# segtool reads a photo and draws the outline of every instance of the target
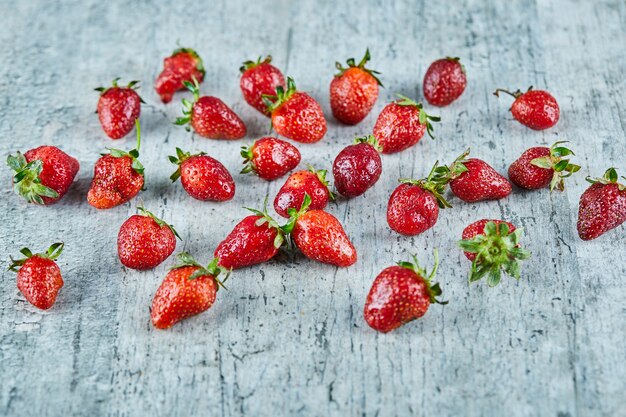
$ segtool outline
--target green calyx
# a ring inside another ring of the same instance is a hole
[[[460,57],[446,57],[445,59],[449,61],[455,62],[459,64],[464,75],[465,73],[466,75],[466,70],[464,65],[460,62]]]
[[[382,83],[378,77],[381,73],[377,71],[369,69],[365,67],[366,63],[371,59],[370,53],[368,47],[364,56],[360,62],[357,65],[354,58],[349,58],[346,62],[349,68],[344,68],[340,62],[336,62],[335,67],[340,72],[334,76],[336,77],[340,77],[350,68],[358,68],[364,71],[372,76],[376,81],[379,86],[384,87]]]
[[[442,119],[437,116],[432,116],[427,114],[423,109],[422,103],[418,103],[411,99],[405,96],[400,94],[395,94],[400,98],[395,103],[401,106],[408,106],[413,107],[419,110],[419,123],[427,127],[427,132],[431,139],[436,139],[433,135],[433,127],[431,122],[438,122]]]
[[[288,221],[281,228],[284,234],[288,235],[292,232],[296,222],[299,217],[308,211],[309,207],[311,203],[311,197],[306,192],[300,209],[297,210],[293,208],[286,210],[290,217]]]
[[[605,173],[603,177],[597,178],[587,177],[586,180],[592,184],[599,183],[607,185],[610,184],[617,184],[618,190],[622,191],[626,190],[626,183],[624,184],[618,183],[618,174],[616,168],[610,167]],[[626,182],[626,177],[622,176],[622,177]]]
[[[262,64],[270,64],[272,60],[272,59],[271,55],[268,55],[264,58],[261,56],[258,57],[257,61],[253,61],[249,60],[245,61],[239,69],[241,73],[243,73],[249,69],[255,68],[256,67]]]
[[[140,175],[144,176],[144,167],[138,159],[139,155],[139,151],[141,142],[141,133],[140,124],[138,119],[135,120],[136,134],[136,147],[128,152],[122,150],[111,148],[107,148],[110,155],[116,158],[120,158],[127,157],[131,158],[132,162],[131,168]]]
[[[276,220],[271,217],[268,213],[267,208],[267,203],[268,199],[266,195],[264,203],[263,211],[245,207],[244,208],[250,211],[254,214],[261,217],[255,223],[256,227],[260,227],[266,224],[268,228],[273,228],[277,230],[277,234],[274,240],[274,248],[279,249],[285,241],[285,236],[283,230]]]
[[[178,239],[182,240],[182,239],[173,226],[167,223],[161,219],[157,217],[152,213],[141,206],[140,205],[137,209],[138,213],[144,216],[148,217],[152,219],[156,222],[159,227],[165,227],[169,228]]]
[[[559,145],[568,142],[566,141],[557,141],[550,148],[550,155],[533,159],[529,162],[535,166],[546,169],[554,169],[554,174],[550,184],[550,189],[552,192],[555,188],[561,191],[564,191],[564,179],[579,171],[581,167],[579,165],[571,164],[568,159],[564,159],[565,156],[571,155],[575,155],[574,152],[567,148]]]
[[[176,156],[171,156],[173,155],[168,156],[169,161],[177,166],[177,170],[169,177],[174,183],[181,175],[181,170],[180,165],[188,159],[195,156],[201,156],[207,154],[203,152],[191,155],[191,153],[183,151],[182,149],[177,147],[176,150]]]
[[[288,76],[286,90],[281,86],[276,86],[276,95],[262,95],[263,103],[267,106],[268,112],[272,112],[285,102],[297,91],[296,86],[294,80]]]
[[[203,77],[207,74],[206,73],[202,58],[199,55],[194,49],[181,47],[177,49],[172,53],[172,57],[181,53],[183,53],[191,55],[196,61],[196,69],[200,72],[202,73]]]
[[[442,167],[438,165],[438,161],[436,161],[429,174],[426,178],[417,180],[404,178],[399,180],[399,183],[415,185],[430,193],[436,200],[440,208],[451,208],[452,206],[443,196],[446,187],[449,181],[447,176],[439,174],[445,169],[446,171],[448,167]]]
[[[382,147],[379,143],[377,139],[372,135],[367,135],[369,136],[360,137],[356,137],[353,142],[354,144],[365,143],[370,145],[375,148],[377,152],[382,152]]]
[[[17,272],[22,265],[29,259],[35,256],[52,260],[56,260],[62,252],[64,247],[64,242],[57,242],[50,246],[45,253],[39,253],[33,254],[30,249],[26,248],[21,248],[20,253],[26,257],[18,260],[10,257],[11,262],[9,266],[8,270],[15,272]]]
[[[451,181],[457,178],[464,173],[468,171],[467,167],[465,166],[465,162],[467,162],[467,157],[470,152],[469,147],[466,151],[459,156],[448,166],[437,166],[435,169],[434,175],[433,177],[436,182],[448,184]]]
[[[113,88],[119,88],[118,81],[119,81],[121,77],[116,77],[118,78],[113,79],[111,87],[98,87],[94,89],[94,90],[99,92],[101,96],[107,92],[107,91]],[[126,88],[136,90],[139,88],[139,82],[138,80],[134,80],[129,82],[130,83],[126,86],[120,88]],[[145,104],[145,102],[139,95],[140,102],[144,104]]]
[[[16,155],[9,155],[7,158],[7,164],[15,173],[13,179],[13,188],[15,193],[25,198],[28,202],[40,205],[44,205],[43,197],[58,198],[59,196],[58,192],[51,188],[46,186],[41,183],[40,175],[43,169],[43,163],[40,159],[27,162],[26,157],[21,153],[17,151]]]
[[[433,254],[435,259],[432,271],[428,274],[426,270],[419,265],[416,255],[412,255],[413,263],[406,261],[398,262],[398,266],[408,269],[414,272],[419,276],[426,281],[428,291],[431,304],[434,303],[445,305],[449,301],[441,301],[436,298],[442,294],[442,292],[439,283],[432,284],[432,281],[437,271],[439,263],[438,254],[438,250],[434,248]]]
[[[256,167],[253,162],[254,155],[253,154],[253,150],[256,142],[249,146],[242,146],[241,148],[240,155],[244,158],[243,162],[244,166],[240,172],[240,173],[244,174],[251,173],[256,173]]]
[[[226,289],[224,285],[230,274],[230,271],[218,265],[219,261],[219,258],[214,258],[206,267],[200,264],[187,252],[182,252],[177,255],[178,262],[171,268],[172,270],[184,267],[194,266],[199,268],[190,275],[187,279],[192,280],[204,276],[210,276],[215,280],[219,287]],[[225,277],[221,280],[217,278],[221,273],[225,273]]]
[[[312,173],[316,175],[319,181],[327,188],[330,200],[333,201],[335,200],[335,195],[330,189],[330,184],[328,180],[326,180],[327,170],[317,170],[311,165],[307,165],[308,170]]]
[[[182,99],[183,108],[182,112],[184,116],[179,117],[175,120],[174,124],[179,126],[186,125],[186,130],[190,131],[189,123],[191,122],[191,116],[194,104],[199,100],[200,95],[199,88],[199,84],[196,78],[193,76],[193,83],[187,81],[183,81],[183,85],[193,94],[193,102],[186,99]]]
[[[509,95],[515,98],[516,99],[533,89],[533,86],[530,86],[527,90],[526,92],[523,92],[519,89],[513,92],[511,92],[505,89],[499,89],[501,88],[496,89],[494,93],[492,94],[500,98],[499,93],[504,93]]]

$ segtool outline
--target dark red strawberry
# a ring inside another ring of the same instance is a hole
[[[23,154],[17,152],[15,156],[11,155],[7,156],[7,165],[14,171],[13,186],[15,193],[25,198],[27,202],[42,205],[53,204],[62,198],[68,190],[79,170],[79,162],[55,146],[42,146],[30,150]]]
[[[346,197],[355,197],[363,194],[378,181],[382,172],[382,162],[379,154],[380,148],[378,142],[374,136],[370,136],[355,139],[354,144],[348,146],[341,151],[334,160],[333,167],[334,184],[338,192]]]
[[[626,221],[626,183],[622,184],[618,182],[618,175],[615,168],[609,168],[602,178],[586,178],[592,185],[581,195],[580,199],[577,226],[579,237],[584,240],[591,240],[600,236],[606,232],[619,226]],[[622,177],[625,181],[626,177]]]
[[[196,199],[203,201],[226,201],[232,199],[235,194],[235,183],[231,175],[224,165],[215,159],[202,152],[197,154],[192,155],[176,147],[177,156],[169,156],[169,161],[178,166],[177,170],[169,177],[174,183],[179,177],[184,189],[191,196]]]
[[[424,316],[432,303],[448,304],[437,299],[442,293],[439,283],[432,284],[431,282],[437,272],[438,260],[437,250],[434,250],[435,263],[430,274],[420,267],[414,255],[414,263],[408,262],[399,262],[397,266],[387,267],[375,278],[366,300],[364,310],[364,317],[369,326],[375,330],[384,333],[391,331],[409,322]]]
[[[264,137],[254,142],[251,147],[241,147],[241,155],[244,159],[243,163],[246,165],[240,173],[254,173],[263,179],[270,181],[281,177],[293,169],[300,163],[301,155],[296,147],[285,141],[272,137]]]
[[[268,55],[265,59],[259,58],[256,62],[252,61],[245,61],[240,69],[242,75],[240,81],[240,87],[245,101],[260,112],[268,116],[271,114],[263,100],[263,96],[267,95],[271,96],[275,94],[278,86],[285,88],[285,80],[283,75],[280,70],[271,64],[272,57]]]
[[[365,68],[365,66],[370,59],[369,49],[367,49],[365,55],[357,66],[353,57],[347,60],[348,68],[343,68],[340,62],[336,62],[336,67],[339,72],[332,80],[330,86],[330,102],[332,111],[335,118],[341,122],[350,125],[355,125],[364,119],[372,109],[378,97],[379,87],[383,85],[377,77],[379,72]]]
[[[543,188],[549,186],[551,191],[555,189],[564,190],[564,184],[563,180],[579,170],[580,166],[571,163],[563,157],[575,154],[569,149],[559,145],[565,143],[565,141],[560,141],[553,144],[550,148],[546,147],[534,147],[527,150],[514,162],[510,166],[508,172],[509,178],[513,183],[522,188],[533,190]]]
[[[423,83],[423,89],[424,95],[429,104],[437,106],[447,106],[460,97],[464,91],[467,84],[465,68],[460,62],[460,58],[456,57],[448,57],[438,60],[432,63],[426,72]]]
[[[58,292],[64,283],[62,278],[60,269],[55,261],[62,252],[64,243],[55,243],[44,253],[33,254],[27,247],[19,250],[25,258],[16,260],[11,257],[11,263],[9,269],[17,273],[17,287],[24,296],[26,300],[36,307],[45,310],[51,308],[55,302]]]
[[[397,96],[401,99],[387,105],[379,115],[373,130],[374,135],[378,141],[382,148],[382,153],[386,154],[399,152],[417,144],[426,132],[434,139],[432,132],[434,131],[430,121],[439,122],[440,118],[426,114],[421,104],[401,95]]]
[[[328,171],[324,170],[316,171],[311,165],[308,170],[298,171],[290,175],[275,197],[274,204],[275,211],[281,216],[286,218],[290,217],[288,210],[293,209],[298,210],[302,205],[304,201],[305,195],[309,195],[311,200],[310,209],[317,210],[325,208],[329,201],[334,199],[333,193],[329,190],[328,183],[325,178]]]
[[[191,82],[195,79],[199,82],[203,81],[205,75],[205,71],[202,59],[193,49],[187,48],[181,48],[174,51],[172,55],[164,59],[164,68],[155,82],[155,89],[164,104],[171,101],[174,93],[185,88],[183,81]]]
[[[532,86],[523,94],[519,89],[512,93],[503,89],[497,89],[493,94],[499,97],[499,93],[502,92],[512,96],[516,99],[510,109],[514,118],[525,126],[535,130],[543,130],[552,127],[559,121],[560,111],[557,101],[551,94],[546,91],[540,90],[532,90]]]
[[[97,113],[102,127],[107,136],[113,139],[119,139],[125,136],[132,131],[136,120],[140,117],[141,103],[145,103],[135,90],[138,88],[138,81],[131,81],[125,88],[117,85],[118,77],[112,81],[112,86],[107,88],[103,87],[99,87],[95,89],[100,95],[97,106]]]

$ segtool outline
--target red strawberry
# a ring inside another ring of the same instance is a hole
[[[183,82],[190,82],[195,79],[199,82],[202,82],[205,75],[205,71],[202,59],[193,49],[185,48],[181,48],[174,51],[172,55],[164,59],[164,68],[155,82],[155,89],[161,98],[162,102],[166,103],[170,102],[174,93],[185,88]]]
[[[333,164],[333,173],[335,186],[340,194],[346,197],[355,197],[361,195],[378,181],[382,172],[382,162],[379,153],[380,147],[375,137],[371,136],[355,139],[354,144],[346,147],[336,157]]]
[[[272,57],[268,55],[265,59],[259,58],[256,62],[252,61],[245,61],[240,69],[242,75],[240,81],[240,87],[245,101],[260,112],[268,116],[270,115],[267,107],[263,100],[263,95],[274,95],[278,86],[285,88],[285,80],[283,75],[280,70],[271,64]]]
[[[14,171],[13,186],[15,193],[25,198],[27,202],[43,205],[53,204],[62,198],[68,190],[74,179],[80,167],[78,161],[55,146],[42,146],[28,151],[23,155],[19,152],[14,156],[10,154],[7,158],[7,165]]]
[[[181,253],[177,256],[179,261],[166,276],[157,291],[152,302],[151,317],[154,326],[159,329],[167,329],[180,321],[208,310],[214,303],[217,291],[227,277],[221,282],[217,278],[223,270],[217,264],[219,259],[215,259],[205,268],[198,263],[187,253]]]
[[[414,255],[414,263],[406,262],[399,262],[397,266],[387,267],[375,278],[366,300],[364,310],[364,317],[369,326],[377,331],[386,333],[423,316],[427,311],[430,305],[434,303],[443,304],[448,304],[436,299],[442,292],[438,283],[430,284],[438,268],[438,259],[437,250],[434,251],[435,263],[433,269],[426,279],[427,272],[420,267]]]
[[[433,140],[431,121],[438,122],[440,118],[426,114],[422,107],[422,103],[418,103],[402,95],[397,95],[402,99],[391,103],[386,106],[379,115],[373,130],[373,134],[379,142],[382,148],[382,153],[386,154],[398,152],[406,149],[418,143],[426,131]]]
[[[581,195],[580,199],[577,226],[579,237],[584,240],[591,240],[596,238],[608,231],[617,227],[626,221],[626,185],[618,182],[618,175],[615,168],[609,168],[602,178],[586,178],[592,185]],[[622,177],[625,181],[626,177]]]
[[[17,287],[27,300],[29,302],[36,307],[45,310],[51,308],[55,302],[58,292],[63,285],[63,281],[60,270],[55,261],[62,252],[64,243],[55,243],[44,253],[33,254],[27,247],[19,250],[26,258],[16,260],[11,257],[11,264],[9,269],[17,273]]]
[[[367,49],[365,55],[357,66],[353,57],[347,60],[348,68],[343,68],[339,62],[336,62],[336,67],[339,71],[339,74],[335,75],[330,85],[330,102],[332,111],[335,118],[341,122],[350,125],[355,125],[364,119],[372,109],[378,97],[379,88],[382,84],[376,75],[380,74],[379,72],[365,68],[365,64],[370,60],[370,56],[369,49]]]
[[[520,276],[520,266],[518,261],[527,259],[531,256],[530,252],[521,248],[519,242],[523,233],[523,229],[514,227],[511,223],[504,221],[483,219],[473,223],[465,228],[462,235],[463,240],[459,241],[459,246],[464,250],[466,257],[472,261],[472,266],[469,275],[469,283],[476,281],[488,274],[487,281],[488,285],[493,287],[500,282],[502,271],[519,280]]]
[[[188,194],[194,198],[203,201],[226,201],[232,199],[235,193],[235,183],[227,168],[218,161],[202,152],[197,154],[192,155],[176,147],[177,156],[169,156],[169,161],[179,166],[177,170],[169,177],[174,183],[180,176],[183,187]]]
[[[264,95],[264,101],[271,115],[272,122],[272,126],[277,133],[290,139],[304,143],[313,143],[322,139],[326,133],[327,129],[326,121],[321,107],[318,102],[306,93],[297,91],[293,79],[288,78],[286,92],[282,86],[278,86],[274,96],[270,96]]]
[[[424,95],[429,104],[437,106],[447,106],[460,97],[464,91],[467,84],[465,68],[460,62],[460,58],[456,57],[449,57],[435,61],[431,64],[426,72],[423,83],[423,89]]]
[[[540,90],[532,90],[532,85],[524,94],[519,90],[512,93],[506,90],[498,89],[493,94],[499,97],[499,93],[503,92],[516,98],[510,109],[514,118],[525,126],[535,130],[543,130],[553,126],[559,121],[560,110],[557,101],[551,94],[546,91]]]
[[[289,218],[290,216],[288,212],[289,209],[299,209],[302,205],[305,199],[305,195],[309,195],[311,200],[310,208],[316,210],[325,208],[329,201],[334,199],[333,193],[329,190],[328,183],[325,178],[327,171],[323,170],[316,171],[311,165],[308,170],[298,171],[290,175],[275,197],[274,204],[275,211],[282,217]]]
[[[120,260],[123,265],[129,268],[139,270],[146,270],[151,269],[159,265],[172,254],[176,246],[176,237],[181,238],[172,226],[166,223],[141,207],[137,210],[142,214],[137,214],[132,216],[124,222],[120,228],[117,241],[118,255]]]
[[[509,195],[512,191],[512,187],[509,181],[501,175],[485,162],[477,158],[466,159],[470,152],[469,149],[456,159],[447,170],[448,179],[450,187],[453,193],[462,200],[466,202],[474,202],[486,200],[494,200],[503,198]]]
[[[508,174],[511,181],[518,186],[530,190],[543,188],[550,186],[551,191],[556,188],[562,191],[564,188],[564,183],[563,179],[568,177],[579,170],[580,166],[569,163],[569,160],[562,157],[575,154],[569,149],[558,145],[566,142],[560,141],[553,144],[550,148],[546,147],[534,147],[527,150],[509,167]]]
[[[301,157],[300,153],[296,147],[285,141],[272,137],[264,137],[254,142],[251,147],[241,147],[241,155],[244,159],[245,166],[240,173],[254,173],[263,179],[270,181],[281,177],[296,167],[300,163]]]
[[[135,90],[138,86],[138,81],[132,81],[125,87],[120,87],[116,84],[119,78],[115,78],[112,83],[112,87],[107,88],[101,87],[94,89],[100,92],[100,96],[97,106],[97,113],[102,127],[107,136],[113,139],[119,139],[125,136],[132,131],[136,120],[139,119],[142,100]]]

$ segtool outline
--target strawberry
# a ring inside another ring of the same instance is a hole
[[[386,268],[376,277],[366,299],[364,310],[364,316],[366,321],[371,328],[382,333],[386,333],[425,315],[430,305],[434,303],[443,304],[448,303],[437,299],[442,293],[439,283],[432,284],[431,282],[436,273],[438,265],[438,257],[437,250],[434,251],[435,263],[433,269],[430,274],[420,267],[414,255],[414,263],[408,262],[399,262],[398,265]]]
[[[176,237],[181,238],[173,227],[140,206],[138,210],[140,214],[133,215],[123,223],[119,230],[117,242],[118,254],[120,260],[123,265],[129,268],[139,270],[146,270],[151,269],[159,265],[172,254],[176,246]]]
[[[356,125],[366,117],[372,109],[378,97],[379,87],[383,85],[377,77],[379,72],[365,68],[365,64],[370,60],[370,56],[369,49],[367,49],[365,55],[357,66],[353,57],[347,60],[348,68],[343,68],[339,62],[336,62],[336,67],[339,72],[333,79],[330,85],[330,102],[333,115],[336,119],[345,124],[352,125]]]
[[[263,95],[263,98],[268,110],[271,114],[272,126],[277,133],[283,136],[296,141],[304,143],[312,143],[317,142],[323,138],[326,133],[327,129],[326,121],[321,107],[317,101],[306,93],[297,91],[293,79],[288,78],[286,91],[282,86],[278,86],[274,96]]]
[[[17,272],[17,287],[27,300],[29,302],[37,308],[45,310],[51,308],[55,302],[58,292],[64,283],[62,278],[60,269],[55,261],[62,252],[64,243],[55,243],[44,253],[33,254],[27,247],[19,250],[26,258],[16,260],[11,257],[11,264],[9,270]]]
[[[288,212],[289,209],[297,209],[301,207],[305,199],[305,195],[309,195],[311,201],[310,208],[316,210],[325,208],[329,200],[334,200],[334,195],[329,189],[328,183],[325,178],[328,171],[324,170],[317,171],[310,165],[308,170],[298,171],[290,175],[275,197],[274,204],[275,211],[282,217],[289,218],[290,216]]]
[[[159,329],[167,329],[180,321],[208,310],[214,303],[217,291],[229,275],[221,281],[217,278],[223,270],[218,264],[218,259],[214,259],[206,268],[202,266],[194,260],[192,256],[183,252],[177,256],[179,261],[166,276],[154,296],[151,311],[151,319],[155,327]]]
[[[169,161],[178,166],[177,170],[169,177],[174,183],[179,177],[184,189],[191,196],[196,199],[203,201],[226,201],[232,199],[235,193],[235,184],[231,175],[224,165],[215,159],[207,155],[203,152],[192,155],[176,147],[177,156],[169,156]]]
[[[382,172],[382,162],[379,153],[380,147],[375,137],[371,135],[370,136],[355,139],[354,144],[346,147],[336,157],[333,164],[333,173],[335,186],[338,192],[346,197],[355,197],[363,194],[378,181]]]
[[[107,88],[103,87],[99,87],[95,89],[100,95],[97,106],[97,114],[103,130],[111,139],[119,139],[125,136],[132,131],[136,121],[140,117],[141,103],[145,103],[135,90],[138,88],[138,81],[132,81],[125,87],[119,87],[117,83],[119,78],[112,80],[112,86]]]
[[[296,147],[285,141],[272,137],[264,137],[254,142],[251,147],[241,147],[241,155],[244,159],[243,163],[246,165],[240,173],[253,173],[265,180],[270,181],[281,177],[293,169],[300,163],[301,155]]]
[[[15,193],[25,198],[27,202],[42,205],[47,205],[55,203],[65,195],[79,170],[79,162],[55,146],[41,146],[30,150],[23,154],[18,151],[15,156],[11,155],[7,156],[7,165],[14,171],[13,186]]]
[[[460,97],[464,91],[467,84],[465,68],[460,62],[460,58],[456,57],[447,57],[433,62],[429,67],[424,77],[423,86],[424,95],[429,104],[437,106],[447,106]]]
[[[459,241],[459,245],[464,251],[467,258],[473,261],[469,275],[469,283],[479,280],[488,274],[487,281],[488,285],[492,287],[500,282],[502,271],[519,280],[520,276],[520,266],[518,261],[527,259],[532,255],[526,250],[521,248],[519,242],[523,234],[523,228],[516,228],[511,223],[504,221],[483,219],[471,224],[464,229],[462,236],[463,240]]]
[[[510,110],[515,119],[524,125],[534,130],[543,130],[553,126],[559,121],[560,110],[557,101],[551,94],[546,91],[540,90],[532,90],[532,85],[524,94],[519,89],[512,93],[503,89],[497,89],[494,93],[498,98],[501,91],[516,98]]]
[[[155,90],[160,97],[163,103],[169,103],[172,99],[174,93],[185,88],[183,82],[190,82],[195,79],[199,82],[203,81],[205,75],[205,71],[202,59],[193,49],[187,48],[179,48],[173,52],[171,56],[164,59],[164,68],[155,82]]]
[[[257,61],[245,61],[240,69],[241,73],[240,86],[245,101],[260,112],[268,116],[270,115],[267,107],[263,100],[263,95],[274,95],[278,86],[285,88],[285,80],[283,75],[280,70],[271,64],[272,57],[268,55],[264,60],[260,56]]]
[[[399,152],[417,144],[426,132],[434,139],[432,134],[433,130],[431,121],[438,122],[441,118],[428,115],[423,109],[421,104],[401,95],[397,96],[401,99],[387,105],[379,115],[373,130],[373,134],[381,145],[383,154]]]
[[[586,178],[592,185],[581,195],[579,205],[577,228],[579,237],[584,240],[591,240],[596,238],[608,231],[617,227],[626,221],[626,183],[622,184],[618,182],[618,175],[615,168],[609,168],[602,178]],[[625,181],[626,177],[622,177]]]
[[[550,186],[551,191],[556,188],[563,191],[564,187],[564,182],[563,180],[579,170],[580,166],[569,163],[569,159],[564,159],[563,157],[574,154],[569,148],[558,146],[566,141],[560,141],[553,144],[550,148],[546,147],[534,147],[527,150],[509,167],[508,174],[511,181],[519,187],[531,190],[543,188]]]

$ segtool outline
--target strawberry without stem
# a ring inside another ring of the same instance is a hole
[[[308,170],[298,171],[290,175],[283,186],[279,190],[274,200],[274,209],[282,217],[289,218],[289,209],[293,209],[297,210],[303,205],[306,194],[310,199],[310,209],[316,210],[325,208],[329,200],[334,200],[334,195],[329,189],[328,183],[326,179],[327,170],[315,170],[311,165]]]
[[[355,197],[363,194],[378,181],[382,172],[382,162],[379,153],[380,147],[374,136],[371,135],[367,137],[356,138],[353,145],[349,145],[340,152],[334,160],[333,167],[334,184],[338,192],[346,197]]]
[[[117,85],[118,77],[112,81],[112,86],[107,88],[99,87],[95,89],[100,95],[97,106],[97,113],[104,132],[112,139],[119,139],[125,136],[132,131],[136,120],[140,117],[141,103],[145,103],[135,90],[138,88],[138,81],[132,81],[125,87],[120,87]]]
[[[164,59],[164,68],[155,82],[155,89],[161,98],[162,102],[166,103],[170,102],[175,92],[185,88],[183,82],[190,82],[194,79],[201,83],[205,75],[205,71],[202,59],[193,49],[187,48],[181,48],[174,51],[170,57]]]
[[[264,137],[254,142],[251,147],[241,147],[241,155],[244,159],[245,166],[240,173],[254,173],[264,180],[270,181],[281,177],[293,169],[300,163],[301,155],[297,148],[285,141],[272,137]]]
[[[458,57],[448,57],[436,61],[431,64],[426,72],[423,83],[423,89],[424,95],[429,104],[437,106],[445,106],[450,104],[461,96],[467,84],[465,69]]]
[[[579,237],[584,240],[591,240],[600,236],[606,232],[619,226],[626,221],[626,183],[622,184],[618,182],[618,175],[615,168],[609,168],[602,178],[586,178],[592,184],[580,197],[577,227]],[[626,177],[622,177],[625,181]]]
[[[267,95],[271,96],[275,94],[278,86],[285,88],[285,82],[284,77],[280,70],[271,64],[272,57],[268,55],[264,60],[260,56],[257,61],[245,61],[240,69],[242,75],[240,81],[240,87],[245,101],[260,112],[269,117],[270,113],[266,105],[263,100],[263,96]]]
[[[501,91],[516,98],[510,110],[514,118],[524,125],[535,130],[543,130],[552,127],[559,121],[560,111],[557,101],[551,94],[546,91],[540,90],[532,90],[532,86],[523,94],[519,89],[512,93],[503,89],[497,89],[494,93],[498,98]]]
[[[519,187],[527,189],[538,189],[550,186],[550,191],[557,189],[563,191],[564,187],[564,182],[563,180],[579,170],[580,166],[570,163],[568,159],[563,159],[566,156],[575,154],[569,149],[560,145],[566,141],[560,141],[553,144],[550,148],[544,147],[534,147],[527,150],[514,162],[510,166],[508,172],[510,180]]]

